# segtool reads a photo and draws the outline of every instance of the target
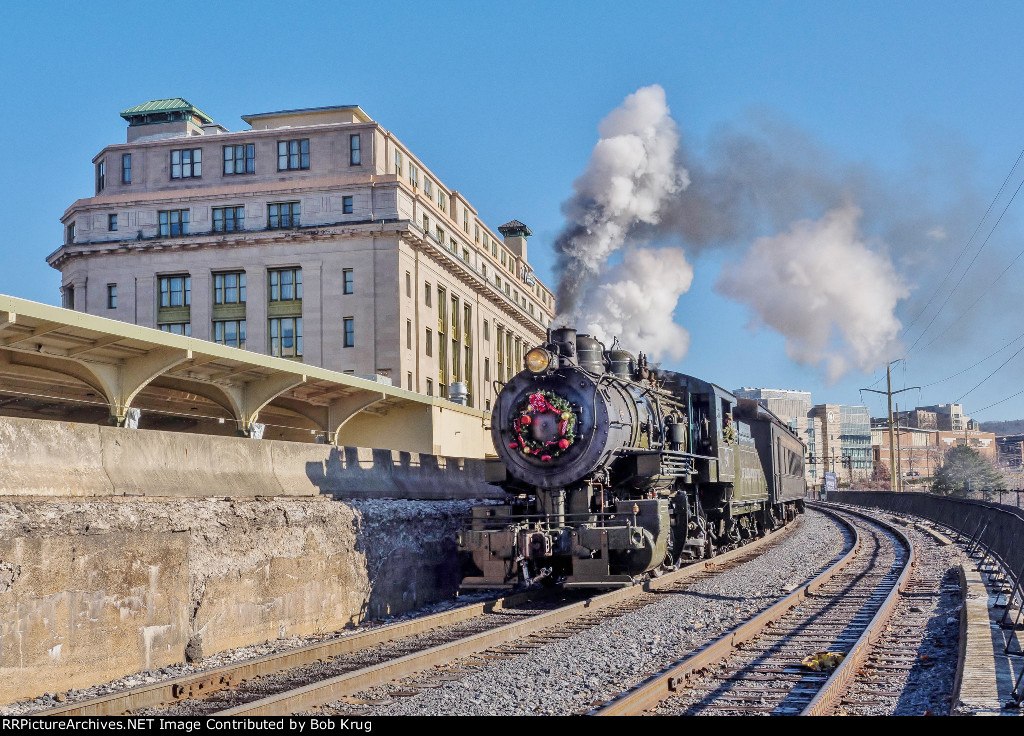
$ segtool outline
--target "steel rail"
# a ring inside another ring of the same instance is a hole
[[[600,707],[590,711],[589,715],[637,715],[654,708],[662,701],[685,687],[686,680],[691,674],[720,660],[742,644],[758,636],[765,628],[781,619],[783,615],[812,595],[852,563],[861,550],[861,538],[855,527],[831,509],[814,505],[840,522],[851,532],[854,541],[847,553],[809,582],[761,613],[674,663]],[[909,539],[895,528],[872,517],[871,521],[895,533],[909,546]],[[823,685],[830,693],[838,694],[831,678]],[[907,564],[898,582],[903,583],[911,558],[908,553]],[[862,646],[859,639],[854,648],[860,657]],[[889,595],[895,601],[897,585]],[[855,674],[856,667],[849,667],[847,671]],[[889,603],[884,608],[892,608]]]
[[[895,526],[859,511],[844,511],[883,526],[896,535],[908,550],[905,565],[896,583],[888,593],[883,604],[841,662],[831,674],[817,694],[799,715],[804,716],[819,716],[829,714],[837,700],[846,690],[870,651],[873,645],[884,632],[885,627],[898,603],[900,594],[906,589],[916,562],[916,548],[910,538]],[[813,504],[818,508],[826,508],[827,504]]]
[[[474,654],[615,605],[649,592],[668,588],[691,577],[709,571],[791,534],[799,527],[799,519],[777,532],[713,558],[689,565],[679,570],[636,586],[616,590],[536,616],[392,660],[323,680],[217,712],[216,716],[274,716],[287,715],[331,702],[341,697],[359,692],[465,656]]]

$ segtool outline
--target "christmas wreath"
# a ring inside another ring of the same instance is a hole
[[[548,462],[566,452],[576,440],[576,417],[571,403],[551,391],[542,390],[531,394],[522,402],[513,415],[512,429],[515,440],[509,443],[509,449],[520,450],[525,454],[536,456],[543,462]]]

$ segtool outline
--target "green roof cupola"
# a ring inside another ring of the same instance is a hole
[[[147,102],[125,109],[119,114],[129,123],[128,141],[147,140],[204,134],[203,126],[214,124],[212,118],[183,98],[166,98]]]

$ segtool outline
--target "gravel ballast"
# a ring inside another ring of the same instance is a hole
[[[801,529],[756,559],[715,576],[698,581],[656,603],[520,656],[498,661],[464,675],[461,679],[432,685],[414,696],[395,698],[390,693],[416,690],[416,679],[363,692],[351,700],[391,701],[375,707],[364,704],[339,703],[316,710],[318,714],[417,715],[509,715],[582,713],[623,691],[770,605],[823,569],[842,552],[848,539],[838,524],[819,512],[809,511]],[[438,672],[422,673],[426,680]]]

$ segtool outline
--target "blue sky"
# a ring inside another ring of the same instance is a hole
[[[181,95],[232,130],[242,129],[241,114],[321,105],[357,104],[411,147],[449,185],[465,193],[492,227],[515,217],[532,227],[531,258],[544,281],[554,283],[552,243],[563,223],[560,207],[586,165],[601,119],[639,86],[661,84],[686,147],[700,153],[722,128],[765,116],[786,122],[841,168],[867,167],[902,199],[868,198],[861,206],[942,212],[951,237],[940,249],[901,254],[900,266],[918,301],[934,293],[945,270],[983,215],[1024,145],[1021,40],[1024,3],[927,2],[719,2],[564,3],[225,3],[191,6],[138,3],[24,3],[7,12],[7,34],[0,52],[0,76],[5,104],[3,201],[9,217],[0,237],[0,293],[57,304],[59,278],[43,259],[61,243],[60,214],[76,199],[93,193],[92,155],[126,135],[119,111],[147,100]],[[830,386],[817,368],[794,364],[776,332],[748,329],[748,308],[713,291],[720,267],[750,244],[742,241],[690,255],[696,271],[693,288],[680,299],[675,318],[693,334],[689,355],[675,367],[731,388],[754,385],[812,390],[816,402],[859,403],[857,388],[875,383],[880,374],[850,374]],[[985,288],[1018,252],[1023,227],[1016,201],[993,233],[985,252],[928,335],[926,343],[978,295],[984,297],[967,319],[895,372],[896,385],[926,385],[968,367],[1018,336],[1013,284],[1024,277],[1024,263],[1015,263],[989,295]],[[902,395],[913,405],[954,401],[983,379],[1021,345],[1012,348],[952,380]],[[963,399],[968,415],[1020,390],[1024,353]],[[982,420],[1024,417],[1024,394],[977,415]],[[896,310],[905,325],[914,314],[909,301]],[[875,415],[884,404],[864,395]]]

